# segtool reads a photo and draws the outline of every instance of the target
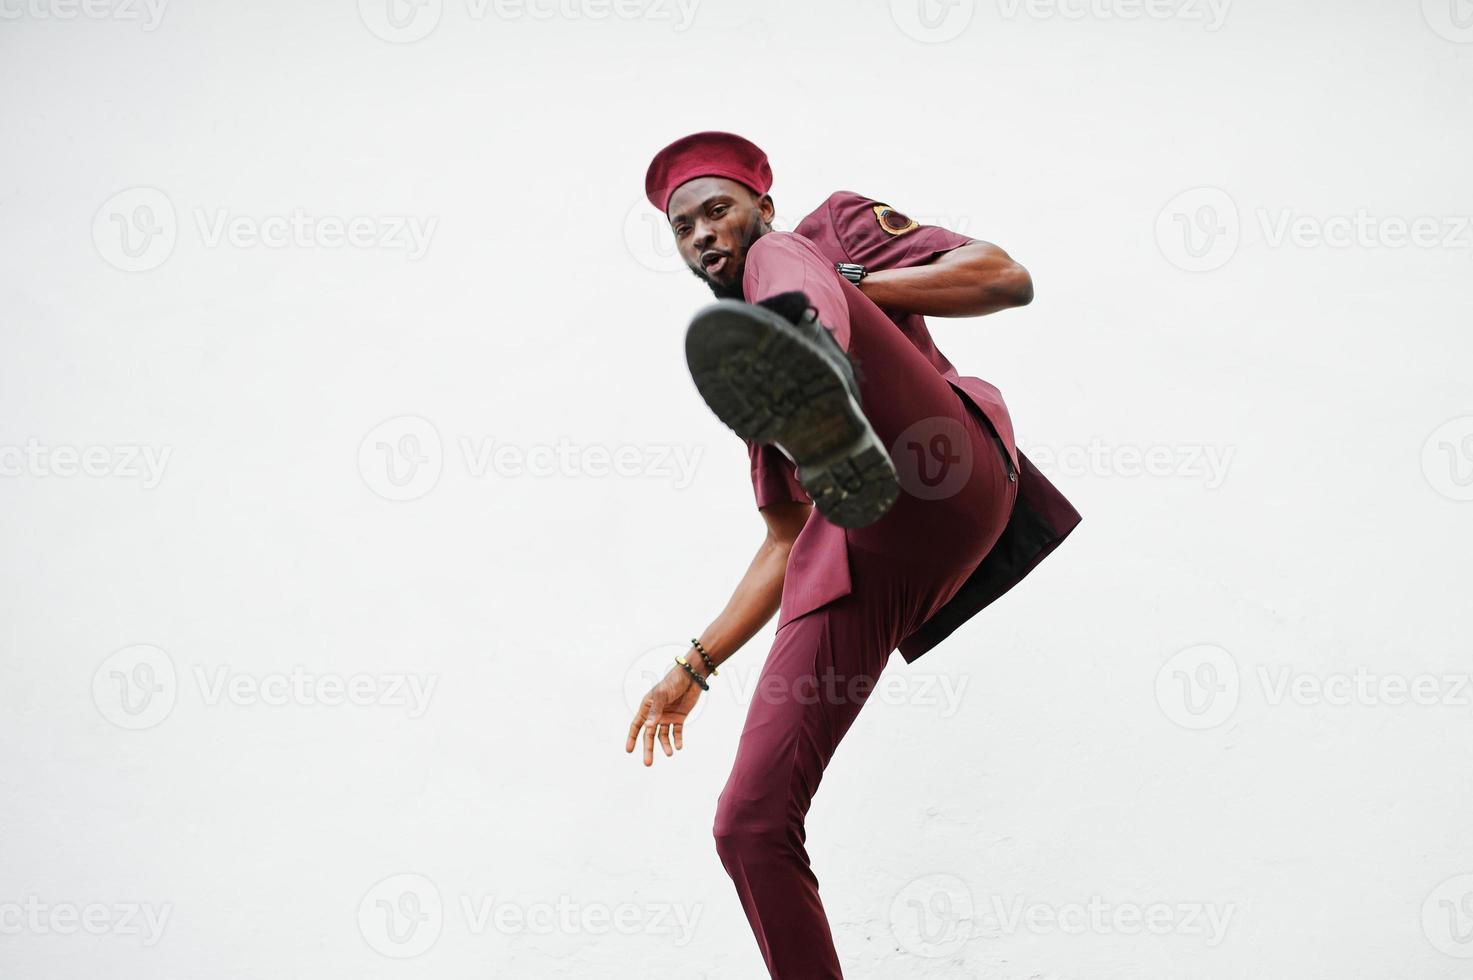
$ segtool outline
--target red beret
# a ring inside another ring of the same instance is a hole
[[[670,197],[681,184],[700,176],[726,177],[741,182],[758,194],[767,193],[772,183],[772,172],[765,153],[753,143],[735,134],[716,131],[702,131],[679,139],[659,151],[652,160],[647,171],[645,186],[647,198],[662,213],[666,211]]]

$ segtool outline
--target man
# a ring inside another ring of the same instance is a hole
[[[750,705],[731,774],[720,797],[713,829],[719,855],[734,884],[771,976],[783,980],[828,980],[842,976],[804,844],[804,819],[824,769],[895,648],[909,664],[1022,578],[1074,528],[1080,516],[1015,447],[1011,420],[998,389],[977,378],[961,377],[932,341],[923,316],[977,316],[1027,304],[1033,296],[1030,275],[999,247],[911,220],[883,203],[847,191],[833,194],[790,233],[773,231],[772,171],[761,149],[733,133],[699,132],[658,152],[646,174],[646,196],[665,213],[685,263],[719,299],[694,317],[686,337],[688,364],[705,401],[747,444],[756,501],[767,535],[725,608],[646,697],[629,729],[625,751],[632,752],[643,729],[645,766],[652,764],[656,736],[668,758],[683,745],[683,721],[718,668],[779,610],[778,630]]]

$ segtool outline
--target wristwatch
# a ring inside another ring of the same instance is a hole
[[[867,270],[863,265],[851,263],[842,263],[836,263],[836,271],[842,276],[857,285],[865,276]]]

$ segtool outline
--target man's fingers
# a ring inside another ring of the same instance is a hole
[[[675,751],[683,748],[683,725],[678,721],[661,723],[659,719],[666,713],[664,699],[652,693],[640,706],[631,724],[626,740],[626,752],[633,752],[643,729],[644,753],[644,764],[650,767],[653,763],[655,738],[658,737],[665,755],[672,758]]]
[[[650,704],[649,700],[645,700],[640,706],[630,727],[626,743],[626,752],[632,752],[637,740],[638,733],[648,713]]]

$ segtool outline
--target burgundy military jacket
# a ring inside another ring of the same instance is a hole
[[[954,597],[898,645],[904,660],[910,664],[1022,579],[1068,535],[1081,519],[1077,511],[1016,447],[1012,422],[999,389],[977,377],[963,377],[937,348],[921,315],[881,310],[965,399],[986,418],[1005,446],[1017,469],[1019,485],[1013,513],[999,540]],[[926,264],[948,250],[975,240],[941,227],[917,223],[877,200],[839,190],[793,228],[830,262],[859,263],[872,271]],[[790,551],[778,626],[850,592],[846,531],[814,513]],[[747,441],[757,507],[781,500],[809,501],[797,479],[792,462],[776,447]]]

